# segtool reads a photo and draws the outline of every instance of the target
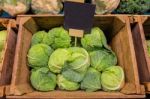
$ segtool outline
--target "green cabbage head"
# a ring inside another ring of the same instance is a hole
[[[102,71],[111,66],[113,66],[117,64],[117,59],[115,54],[113,54],[115,53],[110,50],[103,49],[99,49],[99,50],[91,52],[90,53],[91,62],[91,66],[98,70],[98,71]]]
[[[96,91],[100,89],[101,89],[101,81],[100,76],[101,76],[100,72],[99,72],[95,69],[91,67],[90,67],[86,73],[84,78],[82,82],[81,83],[81,89],[88,91]]]
[[[67,80],[75,82],[81,82],[83,79],[85,75],[86,71],[86,70],[83,72],[78,72],[74,70],[66,68],[64,70],[63,68],[62,74]]]
[[[50,72],[48,68],[44,67],[43,67],[39,69],[36,69],[32,70],[30,78],[31,83],[34,88],[39,91],[50,91],[55,89],[56,85],[56,75]]]
[[[53,51],[53,49],[47,45],[43,44],[37,44],[33,46],[29,49],[28,56],[27,54],[29,66],[31,66],[33,68],[39,67],[48,66],[48,62],[49,58]]]
[[[5,42],[6,42],[7,34],[7,30],[2,30],[4,31],[0,31],[0,52],[3,50]]]
[[[52,71],[54,73],[59,73],[63,70],[62,69],[64,66],[67,60],[70,56],[70,54],[68,50],[67,49],[63,49],[59,48],[60,49],[56,49],[52,54],[49,59],[48,66],[49,64],[50,71]]]
[[[79,82],[82,81],[85,74],[87,70],[87,69],[90,65],[90,58],[88,53],[85,49],[78,47],[70,47],[72,48],[68,48],[69,54],[70,52],[70,57],[68,58],[64,68],[63,69],[62,74],[67,80],[75,82]]]
[[[57,27],[52,29],[48,32],[48,36],[49,38],[53,38],[52,41],[52,45],[51,43],[52,48],[56,49],[59,48],[66,48],[70,47],[71,43],[70,45],[71,40],[71,36],[70,38],[68,31],[66,30],[62,27]]]
[[[84,48],[76,47],[72,47],[68,49],[69,53],[70,51],[71,57],[70,56],[67,62],[67,64],[68,68],[69,68],[78,72],[85,72],[90,65],[90,57],[88,53]]]
[[[103,71],[101,77],[101,81],[102,87],[104,91],[117,91],[121,89],[124,85],[125,81],[124,73],[123,69],[119,66],[113,66],[109,67]]]
[[[93,29],[92,27],[91,34],[87,34],[81,39],[81,43],[84,48],[89,51],[103,47],[109,48],[108,47],[107,43],[106,38],[102,30],[98,27],[94,27]]]
[[[44,31],[39,31],[33,35],[31,44],[32,46],[36,44],[44,44],[51,45],[53,43],[52,39],[54,38],[49,38],[48,35],[48,33]]]
[[[77,90],[79,89],[80,85],[78,83],[70,81],[63,77],[64,76],[59,74],[57,77],[57,84],[59,88],[59,89],[64,90],[72,91]]]
[[[148,55],[150,58],[150,40],[147,40],[147,47]]]

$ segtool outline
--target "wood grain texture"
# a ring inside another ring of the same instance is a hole
[[[38,99],[36,98],[41,99],[45,99],[43,98],[47,99],[45,98],[50,99],[104,99],[102,98],[107,99],[105,98],[109,99],[113,99],[111,98],[115,99],[124,98],[124,99],[131,98],[135,98],[135,99],[139,98],[143,98],[146,96],[144,95],[127,95],[117,92],[87,92],[77,91],[73,92],[61,91],[45,92],[36,92],[36,91],[32,93],[25,94],[22,96],[7,96],[7,98],[24,99],[22,98],[31,99],[35,99],[33,98]]]
[[[147,49],[146,38],[149,38],[150,34],[150,17],[144,16],[137,16],[135,17],[136,19],[137,24],[135,26],[132,30],[132,34],[134,42],[134,44],[136,55],[137,60],[140,79],[140,82],[144,84],[147,92],[149,92],[150,90],[150,85],[149,87],[150,81],[150,57],[149,59],[147,52],[148,54]]]
[[[15,21],[10,19],[11,20],[7,19],[0,19],[0,24],[7,29],[7,37],[3,51],[4,53],[1,64],[0,63],[1,67],[0,65],[1,69],[0,74],[0,95],[5,95],[5,87],[8,85],[10,85],[12,76],[12,70],[14,61],[14,57],[16,45],[17,36],[15,35],[17,35],[13,30],[13,28],[16,28]]]
[[[0,97],[1,99],[4,95],[4,86],[0,86]]]
[[[112,92],[112,93],[100,91],[96,92],[72,91],[74,92],[60,91],[58,90],[50,92],[36,92],[32,87],[30,84],[29,76],[30,78],[30,73],[29,69],[27,65],[27,53],[29,49],[32,36],[35,32],[35,31],[42,30],[48,30],[54,27],[58,26],[62,26],[63,24],[64,17],[62,16],[19,16],[19,29],[17,43],[15,59],[12,78],[12,82],[10,86],[10,91],[6,90],[9,92],[7,98],[66,98],[83,98],[81,99],[90,98],[141,98],[145,97],[143,90],[139,82],[139,78],[138,74],[137,65],[133,42],[130,25],[129,20],[127,16],[109,16],[105,15],[107,16],[95,16],[94,19],[94,26],[100,27],[104,32],[108,41],[110,44],[113,50],[116,54],[118,59],[118,65],[123,67],[125,74],[126,83],[122,90],[119,92]],[[31,26],[34,27],[31,31]]]

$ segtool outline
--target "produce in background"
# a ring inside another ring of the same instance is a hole
[[[99,72],[95,69],[91,67],[90,67],[86,73],[84,78],[82,82],[81,83],[81,89],[88,91],[97,91],[97,90],[101,89],[101,76],[100,72]]]
[[[92,52],[90,52],[91,66],[95,68],[97,70],[101,72],[102,71],[111,66],[113,66],[117,64],[117,59],[115,54],[113,54],[115,53],[110,50],[104,49],[100,49]]]
[[[70,54],[67,49],[56,49],[52,54],[49,59],[48,65],[50,69],[50,71],[52,71],[54,73],[60,73],[61,72],[63,67],[64,67],[65,63],[70,56]]]
[[[120,0],[92,0],[92,4],[95,4],[96,5],[96,9],[95,13],[98,14],[109,14],[115,10],[118,6],[120,2]]]
[[[31,72],[31,77],[30,78],[32,86],[37,90],[42,91],[50,91],[55,89],[56,85],[56,75],[50,72],[48,68],[42,67],[42,68],[35,70],[37,69],[33,69]]]
[[[125,82],[124,72],[122,68],[119,66],[113,66],[106,68],[102,73],[101,77],[101,81],[102,87],[104,91],[118,91],[124,86]]]
[[[61,0],[32,0],[31,6],[33,13],[38,14],[56,14],[60,13],[61,9],[62,11],[63,5],[62,3]]]
[[[89,51],[95,50],[103,47],[110,49],[108,47],[106,38],[103,32],[100,28],[96,27],[92,28],[92,29],[90,34],[85,34],[83,38],[81,39],[81,43],[83,47],[84,48]]]
[[[66,30],[62,27],[58,27],[51,29],[48,33],[48,39],[49,37],[52,41],[51,42],[51,46],[53,49],[62,48],[67,48],[71,46],[70,41],[71,43],[71,37],[69,35],[68,31]]]
[[[147,47],[148,55],[150,58],[150,40],[147,40]]]
[[[150,0],[121,0],[121,1],[118,8],[116,9],[116,13],[127,14],[142,14],[149,10],[150,8]]]
[[[25,14],[30,8],[30,6],[31,0],[2,0],[2,9],[6,12],[10,14],[11,16],[15,16],[19,14]]]
[[[52,39],[54,38],[49,38],[48,35],[48,33],[44,31],[39,31],[37,32],[32,36],[32,40],[31,44],[32,46],[38,44],[44,44],[51,45],[53,41]]]
[[[2,0],[0,0],[0,15],[2,11],[2,4],[3,6]]]
[[[59,74],[57,77],[57,83],[58,87],[62,90],[66,90],[71,91],[78,90],[80,86],[78,83],[70,81],[63,77],[64,76]]]
[[[33,68],[46,67],[48,67],[48,64],[49,56],[52,54],[53,50],[52,48],[45,44],[37,44],[35,45],[30,48],[27,56],[28,60],[29,66]]]
[[[4,47],[7,37],[7,30],[2,30],[4,31],[0,31],[0,62],[1,64],[1,60],[3,56],[3,51]]]

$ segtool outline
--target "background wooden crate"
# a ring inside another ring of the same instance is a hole
[[[43,16],[18,16],[19,30],[17,43],[15,59],[13,71],[12,81],[10,86],[11,87],[6,90],[8,95],[7,98],[84,98],[82,99],[89,98],[137,98],[141,98],[145,97],[144,93],[143,86],[140,85],[139,80],[137,65],[133,43],[129,19],[127,16],[118,16],[110,15],[98,16],[98,15],[94,17],[94,26],[97,26],[101,28],[104,32],[109,43],[113,50],[116,54],[118,59],[118,65],[122,66],[125,72],[125,77],[126,81],[125,85],[121,91],[119,92],[102,92],[104,91],[93,92],[75,91],[71,92],[58,90],[57,91],[45,92],[38,92],[34,90],[30,84],[30,79],[29,81],[30,73],[29,68],[27,65],[27,54],[30,47],[30,44],[32,36],[36,31],[41,30],[49,30],[49,29],[54,27],[63,25],[63,23],[64,17],[62,16],[56,15],[58,16],[51,16],[45,15]]]
[[[0,64],[0,97],[2,97],[5,95],[5,91],[4,93],[6,86],[8,86],[10,84],[12,75],[12,71],[14,59],[15,50],[17,35],[14,31],[13,29],[16,28],[16,25],[14,20],[8,19],[2,19],[1,17],[0,22],[0,26],[1,28],[5,28],[7,31],[7,38],[4,49],[4,55],[1,63]]]
[[[140,78],[140,82],[144,84],[146,89],[146,92],[149,93],[150,93],[150,57],[148,57],[147,47],[146,40],[147,39],[149,39],[150,41],[150,16],[135,16],[134,19],[136,23],[135,24],[134,28],[132,29],[132,33],[134,42],[136,55],[138,66]]]

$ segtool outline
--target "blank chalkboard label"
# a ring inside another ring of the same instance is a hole
[[[68,2],[68,1],[64,3],[64,13],[65,17],[64,22],[64,27],[67,29],[76,29],[80,31],[82,31],[82,30],[87,33],[89,33],[93,25],[93,22],[95,10],[95,5],[90,4],[86,3],[69,2]]]

